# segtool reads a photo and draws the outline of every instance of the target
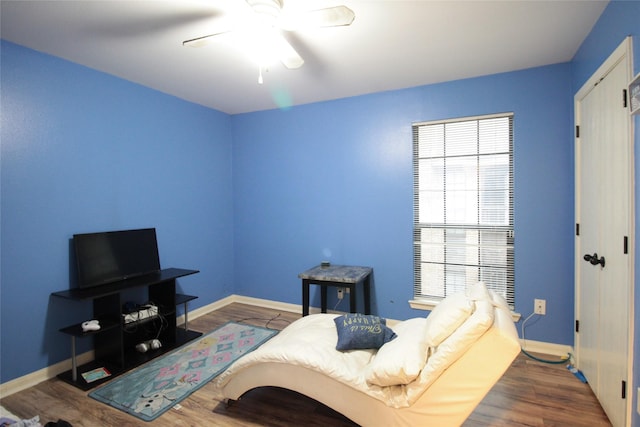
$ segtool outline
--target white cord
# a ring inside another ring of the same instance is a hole
[[[524,331],[525,323],[532,317],[537,314],[534,312],[527,317],[523,320],[521,325],[522,345],[522,349],[524,353],[531,358],[540,362],[556,364],[561,363],[567,362],[573,365],[573,355],[569,352],[567,359],[559,362],[541,359],[535,357],[527,352],[526,347],[526,340]]]
[[[537,314],[534,312],[532,312],[528,317],[524,319],[521,325],[521,332],[523,344],[522,343],[522,348],[526,350],[526,342],[524,330],[525,323],[533,316]]]

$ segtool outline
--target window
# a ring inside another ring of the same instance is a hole
[[[513,114],[505,114],[413,124],[414,194],[414,299],[436,300],[465,289],[467,285],[482,281],[506,299],[510,306],[514,307],[513,169]]]

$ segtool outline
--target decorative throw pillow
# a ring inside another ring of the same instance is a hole
[[[356,349],[378,349],[384,344],[394,339],[396,335],[390,328],[386,326],[386,319],[371,315],[351,314],[345,314],[334,319],[337,328],[338,340],[336,349],[342,351]]]
[[[427,360],[428,351],[425,336],[425,318],[413,318],[400,323],[393,328],[398,337],[381,347],[365,370],[365,378],[368,383],[384,387],[403,384],[408,384],[418,377]]]
[[[441,301],[431,312],[427,317],[426,333],[427,335],[427,345],[430,347],[436,347],[449,336],[472,314],[475,307],[474,302],[471,300],[462,292],[450,296]]]

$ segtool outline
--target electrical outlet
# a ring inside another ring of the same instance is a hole
[[[344,288],[339,287],[337,290],[337,298],[342,301],[344,293]]]
[[[546,300],[542,299],[534,299],[534,313],[540,315],[545,315],[546,313]]]

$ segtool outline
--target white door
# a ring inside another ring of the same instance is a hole
[[[624,93],[630,79],[629,56],[627,45],[631,41],[626,41],[621,46],[576,96],[576,123],[579,128],[579,135],[576,139],[576,216],[579,229],[576,238],[576,318],[579,322],[579,331],[576,335],[576,361],[614,426],[625,426],[630,406],[625,396],[627,392],[631,394],[629,368],[631,346],[630,335],[632,303],[631,285],[633,276],[631,251],[633,230],[632,201],[633,182],[629,111],[625,104]],[[627,383],[629,390],[624,390]]]

